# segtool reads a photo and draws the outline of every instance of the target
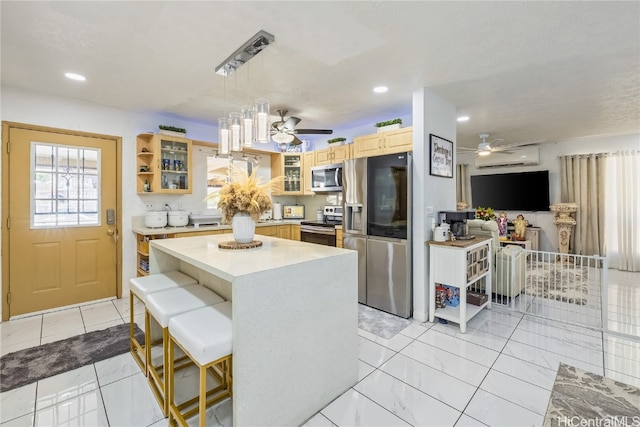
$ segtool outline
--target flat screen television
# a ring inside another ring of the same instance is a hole
[[[549,211],[549,170],[539,171],[471,176],[471,187],[473,207],[490,207],[496,210],[531,211]]]

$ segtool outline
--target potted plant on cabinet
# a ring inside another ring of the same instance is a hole
[[[335,138],[330,139],[327,141],[329,145],[330,144],[343,143],[347,139],[343,137],[337,137]]]
[[[178,137],[185,138],[186,136],[186,129],[172,126],[163,125],[159,125],[160,133],[165,135]]]
[[[398,118],[386,121],[378,122],[374,125],[378,128],[377,131],[380,132],[391,130],[399,129],[401,128],[402,120],[399,118]]]

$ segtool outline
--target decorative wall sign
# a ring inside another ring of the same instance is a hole
[[[447,140],[432,134],[430,134],[430,175],[453,178],[453,167],[454,163],[453,154],[453,143]]]

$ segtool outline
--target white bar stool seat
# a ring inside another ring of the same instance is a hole
[[[144,345],[139,342],[135,337],[134,320],[135,313],[134,312],[135,298],[139,299],[146,307],[147,296],[151,293],[199,283],[197,280],[179,271],[170,271],[170,272],[154,274],[147,276],[131,278],[130,281],[130,351],[134,359],[139,365],[145,376],[147,375],[147,368],[146,349],[150,344],[151,337],[149,324],[144,324],[145,340]]]
[[[199,413],[199,426],[204,427],[206,422],[206,408],[211,405],[227,397],[232,397],[232,302],[218,304],[198,309],[173,317],[169,320],[169,354],[168,358],[169,398],[169,425],[173,425],[173,420],[182,425],[187,425],[186,419],[195,414]],[[199,395],[192,399],[180,404],[175,402],[174,345],[180,347],[199,369]],[[207,372],[212,372],[217,382],[217,386],[207,391]]]
[[[203,286],[196,284],[148,294],[145,313],[145,323],[151,325],[151,319],[155,320],[160,326],[162,330],[162,361],[160,365],[155,366],[151,355],[152,345],[148,345],[146,355],[149,381],[151,388],[159,402],[165,416],[168,416],[168,405],[167,394],[168,386],[166,372],[169,339],[168,328],[169,320],[175,316],[199,308],[224,302],[223,298],[211,290]]]

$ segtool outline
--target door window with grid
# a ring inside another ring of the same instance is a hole
[[[100,190],[100,149],[36,142],[31,142],[31,216],[31,229],[86,226],[95,226],[101,223],[99,200]]]

